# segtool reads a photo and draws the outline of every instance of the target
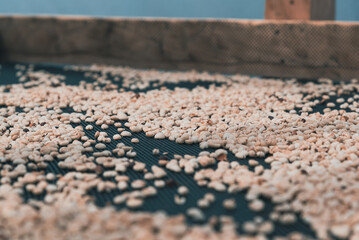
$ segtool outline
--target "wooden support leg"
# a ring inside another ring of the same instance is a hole
[[[312,0],[311,9],[311,20],[335,20],[335,0]]]
[[[335,20],[335,0],[267,0],[266,2],[265,19],[274,19],[283,20],[287,19],[300,20]]]

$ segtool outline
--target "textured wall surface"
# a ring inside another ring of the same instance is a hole
[[[359,32],[359,23],[326,22],[268,21],[228,20],[220,21],[215,20],[141,19],[125,19],[121,18],[97,19],[86,17],[77,18],[71,17],[0,17],[0,51],[3,59],[13,61],[48,62],[81,63],[98,63],[121,64],[137,67],[150,67],[170,69],[193,69],[226,72],[237,72],[267,76],[310,78],[325,77],[336,79],[350,79],[358,76],[359,56],[359,43],[357,39]]]
[[[231,18],[254,19],[262,19],[264,15],[265,0],[183,0],[179,1],[169,0],[74,0],[0,0],[0,14],[8,13],[23,14],[68,14],[98,16],[117,16],[134,17],[138,16],[161,17],[205,18]],[[337,20],[354,21],[359,21],[359,0],[337,0],[337,5],[336,12]]]

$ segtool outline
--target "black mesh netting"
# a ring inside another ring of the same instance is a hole
[[[173,199],[178,188],[170,185],[162,189],[158,189],[158,195],[152,198],[146,200],[144,206],[138,211],[156,211],[161,210],[166,212],[171,215],[183,213],[190,207],[196,207],[198,199],[202,198],[205,193],[210,192],[216,194],[216,202],[209,208],[204,210],[206,217],[224,215],[233,216],[236,222],[241,223],[254,219],[259,216],[267,220],[273,208],[273,204],[267,199],[265,199],[265,209],[259,213],[252,212],[248,207],[248,202],[245,198],[245,192],[238,193],[234,195],[214,191],[205,187],[199,187],[192,177],[184,173],[178,173],[168,172],[167,180],[174,179],[178,184],[188,186],[190,193],[185,204],[180,206],[175,204]],[[137,153],[136,160],[141,161],[145,161],[148,167],[158,163],[158,156],[154,156],[151,151],[155,148],[160,149],[161,153],[168,152],[168,157],[172,158],[174,153],[182,155],[187,154],[197,155],[201,150],[197,144],[188,145],[178,144],[169,140],[157,140],[146,137],[144,133],[133,133],[133,137],[139,138],[140,142],[136,144],[131,143],[130,138],[124,138],[107,144],[108,150],[114,149],[117,143],[123,142],[128,146],[132,146]],[[68,70],[64,70],[63,65],[36,64],[34,70],[43,70],[52,73],[66,76],[65,83],[72,85],[77,85],[80,80],[92,81],[92,79],[84,76],[84,72]],[[298,220],[295,224],[289,225],[285,225],[275,222],[275,230],[270,236],[286,235],[295,231],[300,232],[308,236],[316,237],[309,225],[304,222],[298,214]],[[18,83],[17,71],[14,67],[14,64],[4,63],[0,71],[0,84],[4,85]],[[100,193],[93,189],[90,194],[97,205],[102,206],[113,204],[113,198],[119,192],[115,191]],[[238,208],[234,211],[227,211],[222,206],[222,201],[230,197],[235,197]],[[198,85],[208,87],[210,83],[206,82],[200,82],[194,83],[185,82],[178,84],[171,84],[167,85],[168,89],[177,86],[188,88],[192,88]],[[65,174],[67,170],[59,169],[56,161],[50,163],[46,171],[58,174]],[[142,178],[142,174],[129,169],[126,173],[131,179]],[[24,200],[35,199],[42,200],[45,195],[37,196],[33,195],[25,191]],[[103,131],[97,125],[93,124],[95,131],[86,131],[86,135],[91,139],[95,139],[94,134],[96,130]],[[313,107],[313,112],[322,112],[325,106],[325,102]],[[111,138],[116,132],[115,126],[111,126],[106,130]],[[339,97],[346,98],[353,95],[355,92],[348,92]],[[237,160],[231,152],[228,156],[229,162]],[[270,167],[262,159],[258,159],[265,168]],[[248,164],[248,159],[241,160],[241,164]],[[189,224],[196,224],[189,219],[188,219]],[[85,127],[88,123],[81,123]],[[18,107],[16,111],[22,111]],[[124,208],[118,205],[118,209]],[[70,108],[66,111],[72,112]],[[244,232],[240,228],[239,232]],[[208,151],[214,151],[213,148]],[[109,80],[112,77],[108,76]],[[147,182],[151,185],[153,183]]]

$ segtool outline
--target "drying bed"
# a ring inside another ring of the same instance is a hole
[[[1,120],[0,151],[1,169],[0,208],[2,221],[7,221],[3,237],[12,239],[24,237],[37,238],[114,238],[132,239],[155,238],[220,238],[266,239],[355,238],[358,234],[357,186],[358,182],[358,114],[359,98],[357,81],[333,82],[328,79],[309,81],[266,79],[237,75],[227,75],[193,72],[170,72],[98,65],[86,66],[46,64],[24,64],[2,63],[0,73],[0,116]],[[21,224],[22,230],[18,231],[10,223]]]

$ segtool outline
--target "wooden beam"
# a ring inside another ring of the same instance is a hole
[[[290,20],[288,19],[297,20],[335,20],[335,0],[267,0],[266,2],[265,19]]]
[[[281,77],[312,78],[326,77],[341,80],[347,80],[359,77],[359,23],[312,21],[283,21],[213,20],[142,19],[129,19],[115,18],[99,19],[84,17],[24,17],[2,16],[0,20],[0,56],[5,61],[36,62],[45,62],[85,64],[100,63],[106,64],[125,65],[134,67],[185,70],[193,69],[227,73],[238,73],[262,76]]]

